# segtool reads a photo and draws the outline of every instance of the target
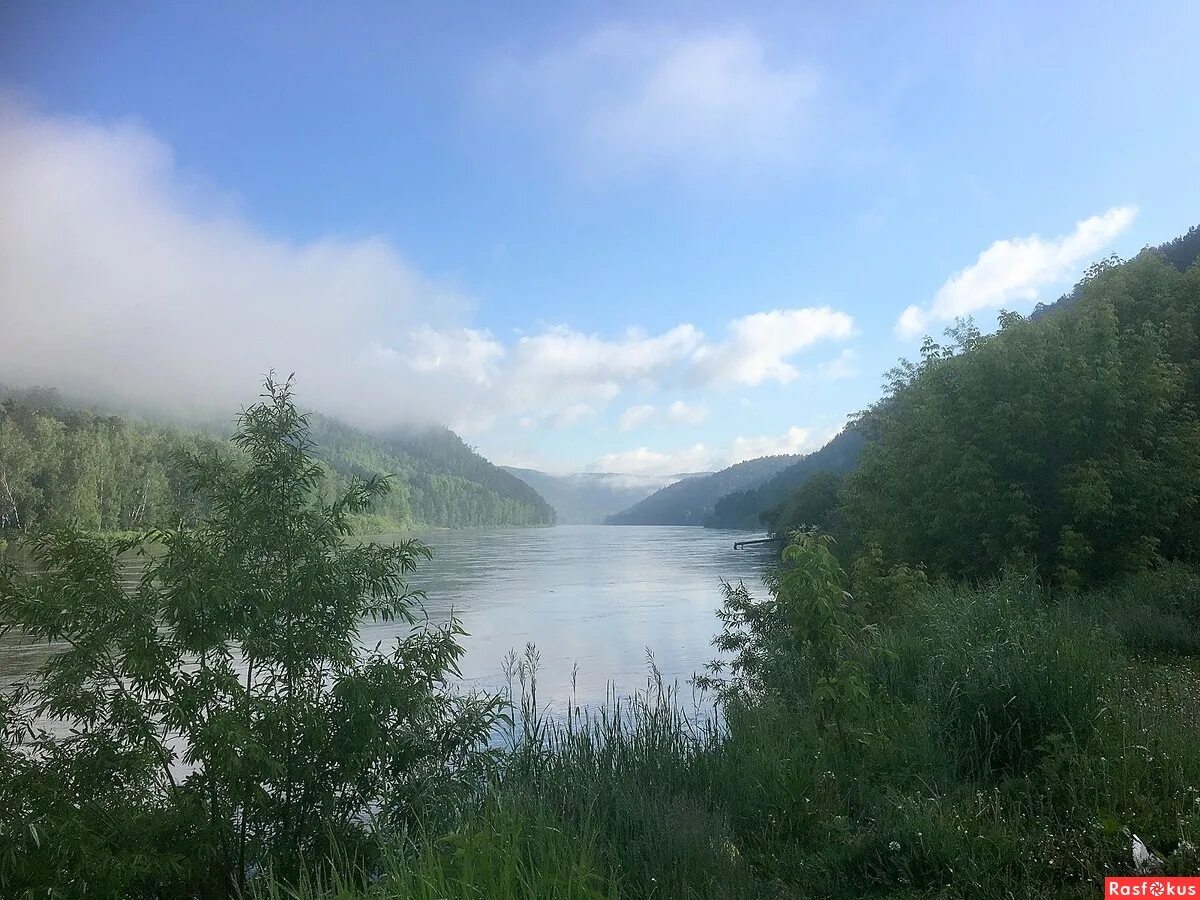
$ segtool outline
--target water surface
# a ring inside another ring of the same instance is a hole
[[[684,684],[714,656],[711,641],[720,626],[714,613],[721,604],[720,580],[745,581],[752,590],[762,592],[761,577],[771,555],[760,551],[733,551],[733,542],[751,534],[689,527],[560,526],[556,528],[436,531],[421,536],[434,552],[411,578],[411,584],[427,592],[426,609],[432,621],[445,622],[453,608],[470,634],[463,640],[466,652],[460,664],[465,681],[491,690],[504,685],[503,663],[506,653],[534,642],[540,651],[539,704],[561,707],[569,696],[591,705],[604,700],[610,688],[621,696],[646,686],[648,650],[666,681]],[[21,645],[13,633],[0,643],[0,685],[34,670],[52,650],[44,645]],[[367,645],[393,640],[404,626],[391,623],[364,623],[362,636]]]
[[[432,561],[423,565],[411,582],[427,591],[430,618],[444,620],[453,607],[469,633],[462,667],[464,678],[489,688],[503,684],[502,661],[509,649],[520,651],[530,641],[540,650],[539,700],[560,702],[571,694],[573,672],[575,699],[589,704],[603,700],[610,685],[620,695],[646,686],[648,650],[666,680],[684,682],[714,656],[710,641],[720,628],[715,613],[722,603],[720,580],[745,581],[752,591],[762,591],[761,577],[770,555],[761,552],[732,550],[734,541],[750,536],[745,532],[682,527],[580,525],[550,528],[435,532],[422,536],[435,553]],[[363,636],[371,641],[385,637],[395,625],[365,627]]]

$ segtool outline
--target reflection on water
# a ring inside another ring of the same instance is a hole
[[[720,580],[744,580],[752,590],[762,592],[761,576],[770,556],[761,552],[732,550],[733,541],[746,533],[683,527],[564,526],[555,528],[431,532],[423,537],[435,554],[412,578],[412,584],[428,594],[427,610],[432,621],[445,621],[453,607],[469,633],[461,666],[465,680],[492,690],[504,685],[502,666],[505,653],[533,641],[542,653],[538,684],[539,701],[561,705],[572,692],[572,670],[577,666],[574,695],[579,702],[593,704],[603,701],[609,684],[620,695],[646,686],[648,648],[666,681],[685,682],[714,655],[710,643],[719,626],[714,611],[721,605]],[[11,634],[0,643],[0,684],[33,670],[48,652],[45,646],[21,646]],[[389,642],[403,626],[393,623],[364,623],[363,643]]]
[[[588,704],[604,700],[609,683],[621,695],[646,686],[648,648],[667,682],[688,679],[714,656],[710,642],[719,627],[714,611],[721,605],[720,580],[743,581],[759,592],[766,554],[732,550],[733,541],[745,533],[684,527],[561,526],[553,529],[441,532],[425,536],[435,555],[412,582],[427,591],[430,618],[444,619],[452,606],[469,632],[462,668],[464,677],[489,688],[503,684],[501,665],[505,653],[533,641],[541,652],[539,700],[561,701],[571,694],[572,669],[577,665],[575,699]],[[371,643],[387,634],[387,627],[368,626],[363,635]]]

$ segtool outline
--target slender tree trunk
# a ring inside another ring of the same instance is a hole
[[[21,525],[16,500],[12,491],[5,473],[0,470],[0,483],[3,487],[12,511],[12,517],[16,528],[20,531]]]
[[[236,882],[239,896],[243,894],[245,886],[247,829],[249,813],[250,778],[244,775],[242,788],[241,819],[239,826],[238,870],[236,874]],[[251,659],[247,661],[246,688],[246,730],[249,735],[252,716],[252,709],[251,702],[254,661]]]

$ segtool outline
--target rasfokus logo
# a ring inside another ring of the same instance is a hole
[[[1104,897],[1152,898],[1184,898],[1193,897],[1200,898],[1200,877],[1132,876],[1106,878]]]

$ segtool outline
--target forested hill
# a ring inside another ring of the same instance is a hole
[[[818,473],[843,474],[856,466],[864,441],[864,434],[859,428],[849,427],[816,452],[806,455],[757,486],[729,493],[718,500],[705,524],[709,527],[754,529],[764,527],[764,516],[788,500],[792,493]]]
[[[605,523],[613,525],[702,525],[708,520],[718,499],[732,492],[756,486],[802,458],[797,455],[779,455],[748,460],[708,475],[688,478],[665,487],[620,513],[608,517]]]
[[[552,525],[555,520],[553,508],[532,488],[468,447],[458,435],[444,427],[393,431],[384,435],[374,435],[322,416],[313,416],[313,437],[317,444],[317,454],[343,479],[352,474],[367,476],[377,473],[395,473],[392,494],[382,502],[379,512],[394,522],[449,527]]]
[[[920,566],[954,576],[983,577],[1013,563],[1068,585],[1098,581],[1170,560],[1200,561],[1200,269],[1195,255],[1200,249],[1194,229],[1185,239],[1144,251],[1127,263],[1111,259],[1092,267],[1070,296],[1035,318],[1002,312],[997,333],[984,335],[968,322],[951,329],[945,346],[927,339],[919,361],[893,369],[889,394],[859,419],[868,436],[856,469],[842,480],[822,479],[804,486],[789,502],[797,514],[780,519],[780,529],[819,522],[834,533],[840,552]]]
[[[72,525],[91,530],[133,530],[190,521],[200,512],[189,492],[183,457],[200,452],[232,453],[223,435],[213,430],[192,429],[109,415],[71,405],[50,389],[0,390],[0,529],[28,529]],[[445,428],[379,437],[315,414],[311,420],[317,455],[330,467],[334,489],[345,487],[354,475],[394,474],[391,491],[361,523],[365,529],[382,530],[423,526],[449,527],[553,524],[554,510],[527,485],[485,460]]]
[[[806,457],[755,488],[732,493],[719,500],[706,524],[712,527],[749,528],[765,526],[775,531],[806,525],[833,527],[837,518],[831,506],[842,486],[843,476],[855,469],[866,440],[867,429],[853,425],[815,454]],[[1081,302],[1099,303],[1099,292],[1127,284],[1131,272],[1151,271],[1134,268],[1135,262],[1123,263],[1114,256],[1093,265],[1073,291],[1050,304],[1039,304],[1027,319],[1007,313],[1002,320],[1010,326],[1020,321],[1048,329],[1054,326],[1040,324],[1042,320],[1065,312]],[[1184,273],[1200,255],[1200,227],[1193,227],[1184,235],[1142,253],[1139,260],[1159,260],[1178,273]],[[1176,342],[1190,326],[1178,321],[1165,305],[1142,303],[1135,311],[1121,310],[1130,318],[1122,327],[1136,328],[1136,315],[1146,315],[1145,324],[1174,332]],[[905,378],[914,377],[918,369],[928,369],[936,360],[928,356],[920,366],[897,370]],[[962,347],[941,348],[934,345],[928,353],[944,356],[955,356]],[[969,328],[961,334],[970,335],[969,344],[981,346],[988,341]],[[883,402],[875,407],[869,420],[882,421],[888,408]],[[1002,340],[994,352],[1011,345]],[[1121,311],[1119,295],[1114,307]],[[982,395],[976,401],[986,403]]]

